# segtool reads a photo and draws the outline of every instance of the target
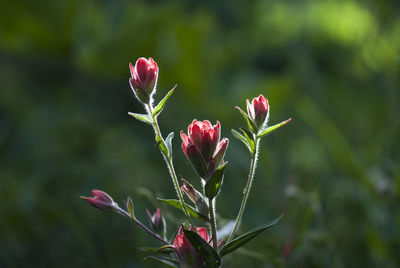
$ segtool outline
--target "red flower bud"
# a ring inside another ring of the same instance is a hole
[[[175,239],[173,243],[174,249],[179,259],[180,267],[187,268],[204,267],[205,261],[198,251],[191,245],[188,239],[183,232],[182,226],[180,227],[179,232]],[[197,227],[196,230],[200,237],[204,239],[208,243],[211,239],[206,229],[202,227]],[[210,242],[211,247],[213,242]]]
[[[157,208],[156,212],[155,212],[152,216],[150,212],[146,207],[146,212],[148,216],[150,223],[151,226],[153,230],[162,236],[163,236],[165,228],[165,220],[162,216],[160,208]]]
[[[218,120],[216,125],[212,126],[208,120],[202,121],[194,120],[188,127],[188,136],[181,130],[182,146],[183,151],[197,172],[202,178],[207,180],[214,172],[221,162],[228,145],[228,138],[223,138],[220,142],[220,124]]]
[[[85,197],[81,196],[80,198],[85,200],[91,205],[99,209],[107,212],[111,211],[118,206],[108,194],[100,190],[92,190],[92,193],[93,197]]]
[[[131,74],[132,77],[129,80],[132,89],[138,99],[143,103],[147,104],[152,100],[152,95],[155,91],[158,78],[158,74],[159,70],[157,65],[155,61],[150,57],[148,61],[146,58],[140,57],[136,62],[134,67],[131,62],[129,65]]]
[[[269,115],[269,106],[268,101],[261,93],[258,97],[253,99],[251,104],[247,98],[247,102],[246,100],[247,106],[248,116],[249,116],[259,129],[261,129],[267,124]]]

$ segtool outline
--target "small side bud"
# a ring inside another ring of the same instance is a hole
[[[92,190],[92,193],[93,197],[87,197],[81,196],[80,198],[87,201],[92,206],[104,211],[108,212],[112,211],[116,208],[118,207],[117,203],[113,201],[112,197],[105,192],[100,190]]]
[[[153,230],[161,236],[163,237],[165,233],[166,229],[166,225],[164,217],[162,216],[161,209],[159,208],[157,208],[156,212],[152,215],[148,209],[146,207],[146,212],[148,216],[150,224]]]
[[[208,215],[209,210],[208,203],[206,197],[205,197],[190,184],[185,180],[183,178],[182,180],[184,183],[181,188],[181,189],[196,206],[198,212],[204,215]]]

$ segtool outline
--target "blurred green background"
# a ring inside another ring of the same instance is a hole
[[[175,193],[159,151],[154,144],[153,133],[150,127],[129,117],[127,112],[143,112],[130,90],[128,64],[142,56],[155,58],[160,68],[157,101],[176,83],[178,88],[159,119],[163,133],[175,132],[174,156],[177,173],[199,187],[199,182],[180,149],[179,133],[195,118],[221,122],[223,135],[231,140],[225,160],[230,162],[217,206],[221,222],[233,219],[238,211],[249,166],[249,156],[243,145],[231,136],[230,129],[245,126],[234,106],[245,107],[245,99],[264,94],[271,104],[270,123],[275,124],[292,116],[293,122],[264,139],[255,181],[245,214],[241,232],[274,219],[284,212],[285,216],[280,224],[264,233],[225,261],[225,267],[379,267],[400,267],[400,261],[400,97],[400,3],[396,1],[320,1],[227,1],[99,1],[15,1],[2,1],[0,18],[0,267],[158,267],[156,263],[141,260],[146,254],[137,250],[138,246],[155,246],[159,243],[124,218],[95,210],[79,199],[79,195],[89,195],[92,188],[105,190],[122,205],[127,195],[133,197],[137,217],[146,222],[145,207],[154,212],[156,206],[162,206],[168,219],[168,235],[173,236],[182,213],[155,202],[154,196],[174,198]]]

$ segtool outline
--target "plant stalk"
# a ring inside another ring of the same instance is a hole
[[[259,140],[260,138],[255,135],[255,151],[252,155],[250,168],[247,182],[246,186],[244,190],[244,196],[236,219],[235,225],[229,237],[226,242],[226,244],[230,242],[233,238],[241,222],[241,220],[249,195],[251,186],[253,181],[256,168],[256,164],[259,151]]]
[[[191,227],[195,229],[195,225],[186,208],[185,202],[184,202],[182,194],[173,164],[171,157],[163,155],[167,165],[177,193],[178,197],[180,201],[185,214],[188,219],[191,226]],[[166,146],[160,130],[156,116],[153,116],[153,109],[151,104],[147,104],[149,114],[152,118],[153,122],[153,127],[155,131],[156,135],[157,135],[161,138],[162,142]]]
[[[214,197],[213,199],[209,199],[209,205],[210,219],[210,223],[212,234],[213,247],[217,252],[218,246],[218,242],[216,228],[216,221],[214,209]]]

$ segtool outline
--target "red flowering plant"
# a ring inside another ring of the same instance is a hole
[[[155,141],[165,161],[177,194],[177,199],[159,199],[160,201],[178,209],[184,213],[186,219],[180,225],[172,228],[178,233],[173,240],[166,240],[166,230],[167,224],[159,207],[153,215],[146,209],[149,220],[149,228],[137,219],[134,213],[132,198],[128,197],[126,204],[126,209],[121,208],[107,193],[99,190],[92,190],[93,197],[81,197],[94,207],[107,212],[115,212],[130,219],[149,234],[161,242],[162,246],[150,249],[151,254],[146,259],[156,260],[170,267],[219,267],[222,263],[224,257],[247,243],[261,233],[279,222],[282,216],[268,223],[253,229],[235,237],[239,228],[256,170],[260,140],[269,133],[288,123],[291,119],[272,126],[268,126],[270,107],[266,98],[262,94],[251,101],[247,100],[247,113],[240,108],[236,107],[242,115],[247,123],[247,128],[240,128],[240,132],[232,129],[233,136],[245,144],[251,154],[250,168],[241,205],[236,218],[230,228],[226,239],[218,240],[216,209],[216,200],[222,188],[225,169],[228,163],[223,159],[229,143],[228,138],[221,138],[221,125],[218,121],[213,126],[209,120],[201,121],[194,119],[187,129],[187,133],[180,131],[183,152],[202,182],[202,189],[197,190],[187,181],[183,179],[181,186],[176,174],[173,159],[172,148],[173,132],[164,138],[158,123],[158,115],[162,112],[167,101],[175,91],[175,87],[169,91],[166,95],[157,105],[153,105],[159,71],[157,63],[152,59],[139,58],[134,66],[129,64],[131,75],[129,82],[133,92],[138,100],[144,105],[146,114],[128,113],[133,117],[154,127]],[[194,206],[189,205],[185,200],[184,195],[190,200]]]

